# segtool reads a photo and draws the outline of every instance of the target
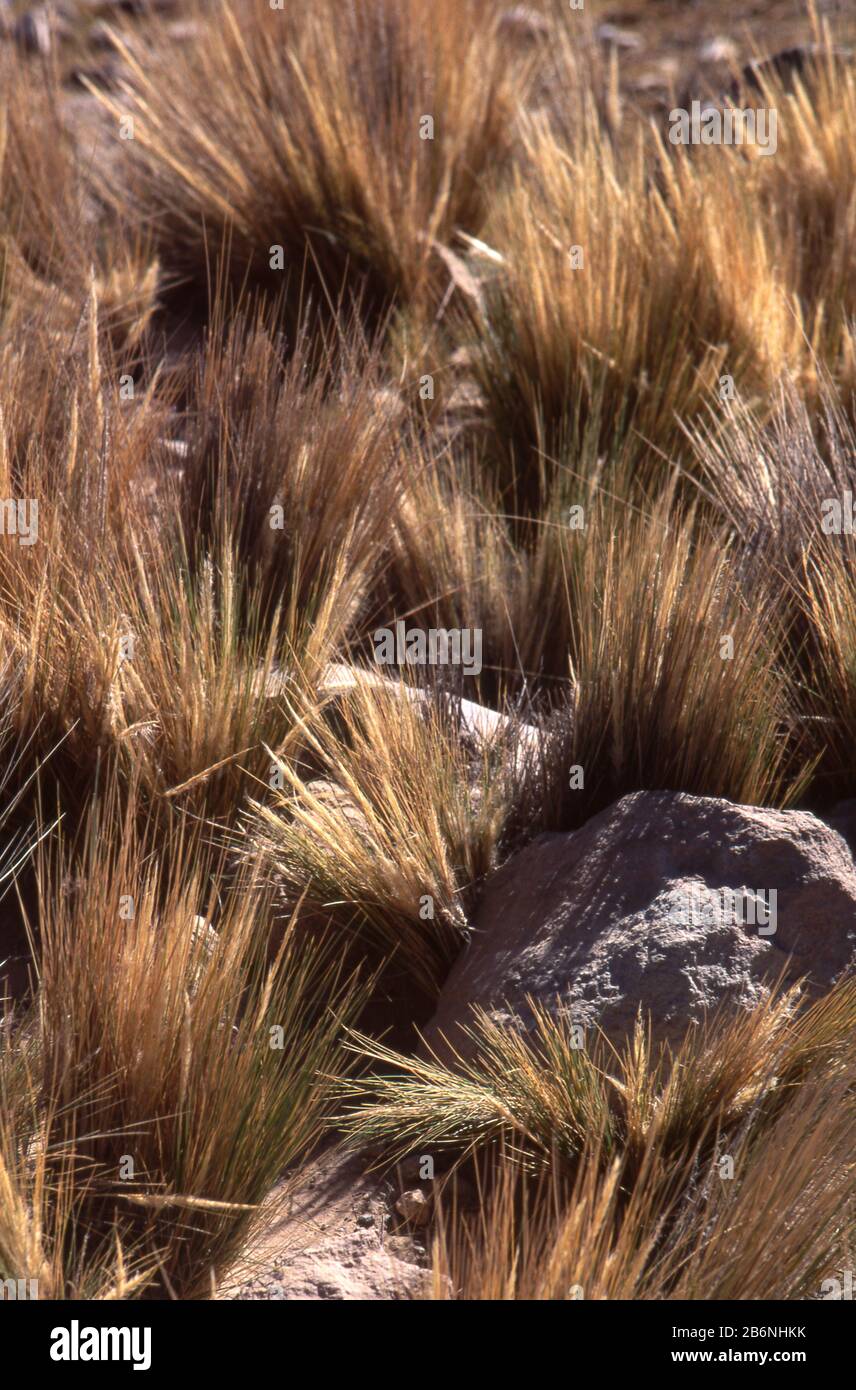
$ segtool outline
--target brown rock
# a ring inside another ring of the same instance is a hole
[[[809,813],[766,810],[669,792],[642,792],[627,796],[574,833],[542,835],[489,879],[470,946],[451,972],[426,1041],[444,1054],[441,1037],[470,1052],[458,1029],[471,1021],[470,1005],[480,1005],[498,1017],[513,1009],[525,1025],[531,1021],[526,995],[555,1008],[558,999],[585,1028],[598,1023],[612,1040],[622,1040],[632,1030],[638,1008],[651,1017],[653,1038],[677,1042],[691,1024],[722,1003],[751,1007],[765,996],[781,974],[787,983],[807,975],[810,992],[822,992],[853,966],[856,955],[856,867],[840,835]]]
[[[400,1215],[412,1226],[421,1227],[428,1223],[430,1215],[430,1203],[425,1193],[419,1187],[405,1192],[400,1196],[395,1205],[396,1212]]]

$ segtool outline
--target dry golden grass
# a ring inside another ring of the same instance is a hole
[[[351,1138],[392,1161],[413,1152],[447,1150],[457,1159],[491,1157],[473,1170],[478,1188],[477,1210],[458,1204],[455,1173],[443,1183],[435,1232],[433,1297],[470,1299],[783,1298],[819,1296],[821,1282],[839,1267],[852,1239],[853,1028],[856,988],[851,980],[804,1013],[796,1012],[793,991],[736,1020],[724,1014],[688,1036],[678,1052],[653,1048],[640,1023],[634,1038],[618,1054],[597,1041],[590,1052],[579,1046],[572,1025],[534,1006],[535,1026],[528,1038],[475,1010],[470,1035],[476,1046],[473,1058],[451,1069],[431,1058],[402,1056],[358,1034],[351,1045],[376,1067],[338,1087],[348,1104],[341,1117]],[[780,1260],[768,1241],[771,1228],[784,1232]]]
[[[288,730],[281,706],[270,696],[272,678],[293,683],[296,694],[310,692],[325,662],[353,631],[383,555],[383,513],[395,510],[401,467],[395,411],[380,400],[371,379],[331,367],[329,379],[312,378],[298,356],[281,372],[275,344],[262,329],[234,325],[227,341],[212,351],[185,394],[185,438],[175,454],[173,390],[160,397],[156,379],[127,401],[119,365],[100,335],[97,301],[91,291],[81,307],[82,323],[74,351],[35,335],[18,350],[10,332],[0,364],[9,399],[0,419],[0,480],[8,497],[17,490],[38,504],[39,543],[21,546],[7,537],[8,559],[0,586],[0,642],[20,696],[9,707],[22,736],[39,729],[42,743],[61,743],[72,783],[95,751],[115,751],[153,794],[163,795],[193,783],[195,809],[218,815],[237,809],[243,755],[257,774],[268,765],[262,742],[278,747]],[[254,368],[251,387],[239,383],[239,366]]]
[[[591,414],[606,455],[628,434],[633,441],[637,470],[645,481],[664,457],[687,461],[679,422],[692,423],[720,391],[721,377],[731,376],[737,393],[764,415],[771,394],[787,373],[796,373],[808,399],[815,400],[820,372],[828,374],[853,393],[852,267],[845,251],[856,204],[852,141],[854,73],[831,59],[818,59],[792,93],[768,82],[755,101],[777,110],[779,146],[774,157],[759,157],[751,146],[674,147],[668,143],[668,123],[640,133],[630,149],[612,145],[590,111],[574,143],[544,113],[531,118],[524,131],[524,153],[507,194],[497,197],[483,235],[499,261],[489,277],[483,312],[472,310],[477,378],[488,399],[501,478],[518,508],[531,505],[543,460],[576,451]]]
[[[353,1065],[340,1035],[400,994],[397,1019],[431,1005],[465,939],[484,877],[537,829],[571,829],[628,791],[660,787],[763,805],[825,807],[852,790],[856,728],[856,610],[850,530],[823,527],[825,505],[854,493],[856,69],[821,55],[792,90],[770,85],[755,98],[778,108],[779,152],[670,146],[666,127],[634,123],[615,56],[584,68],[566,6],[544,6],[553,29],[539,39],[485,0],[320,0],[308,8],[228,1],[199,11],[200,39],[181,44],[158,19],[115,38],[126,77],[98,99],[104,143],[68,124],[65,91],[50,65],[0,63],[0,878],[13,934],[28,924],[33,991],[0,1001],[0,1278],[38,1277],[44,1298],[204,1297],[240,1250],[273,1183],[305,1157],[329,1119],[331,1083]],[[446,1200],[435,1233],[435,1297],[634,1298],[812,1298],[852,1238],[853,984],[805,1011],[788,998],[690,1035],[676,1060],[658,1055],[640,1034],[621,1056],[575,1050],[562,1023],[541,1012],[531,1038],[476,1020],[480,1057],[458,1073],[360,1034],[355,1045],[384,1072],[346,1082],[348,1134],[397,1155],[430,1143],[477,1164],[478,1210]],[[387,684],[365,668],[372,632],[403,618],[410,626],[479,629],[484,670],[470,682],[435,671]],[[507,717],[495,738],[476,738],[457,700],[462,694]],[[18,501],[38,505],[38,536],[26,545],[12,524]],[[363,671],[351,691],[334,688],[343,664]],[[726,1142],[736,1180],[712,1173]]]
[[[352,322],[332,349],[318,349],[304,330],[290,354],[267,314],[246,323],[240,316],[219,334],[216,325],[203,356],[193,362],[194,376],[187,390],[182,433],[185,450],[175,493],[183,530],[203,547],[229,540],[237,560],[272,606],[281,604],[290,628],[331,626],[338,644],[347,636],[379,567],[389,526],[411,467],[404,447],[405,405],[382,377],[378,356]],[[336,618],[325,615],[325,605],[333,605]]]
[[[134,120],[134,140],[127,143],[128,172],[120,197],[135,202],[176,272],[198,280],[207,256],[226,259],[232,278],[254,280],[276,297],[286,279],[293,302],[310,293],[334,305],[351,297],[370,317],[399,302],[425,308],[438,300],[449,278],[434,243],[447,244],[458,229],[477,233],[485,212],[485,175],[494,177],[512,139],[515,102],[524,84],[498,39],[492,7],[480,0],[426,7],[418,0],[319,1],[309,13],[286,6],[275,11],[262,0],[236,8],[227,2],[206,17],[202,39],[176,53],[173,45],[142,62],[117,40],[133,78],[120,96],[103,98],[117,122],[129,114]],[[434,139],[419,133],[426,116],[435,122]],[[280,247],[282,260],[272,269],[273,247]]]
[[[109,215],[97,197],[92,179],[93,153],[77,145],[63,123],[61,92],[55,71],[34,75],[5,53],[0,64],[0,324],[7,330],[21,327],[44,311],[50,316],[50,333],[69,342],[78,325],[82,303],[89,292],[95,297],[102,329],[131,361],[157,306],[160,269],[143,228],[132,228],[117,211]]]
[[[727,533],[707,530],[694,515],[682,516],[665,489],[649,517],[616,512],[608,505],[594,515],[566,573],[571,691],[565,712],[558,720],[549,763],[562,796],[562,816],[578,823],[632,789],[676,788],[750,804],[779,803],[794,797],[804,782],[803,765],[793,754],[797,734],[784,639],[788,630],[778,613],[776,592],[754,575],[754,583],[741,584],[739,557]],[[584,786],[571,789],[566,770],[575,766],[583,768]]]
[[[356,916],[360,933],[390,954],[416,987],[433,998],[461,943],[470,904],[484,875],[494,866],[513,783],[507,768],[507,748],[487,746],[472,754],[460,739],[452,708],[443,701],[423,706],[418,687],[388,683],[358,687],[338,700],[339,729],[323,720],[296,720],[296,736],[303,735],[295,761],[276,759],[281,790],[272,789],[264,801],[253,798],[246,833],[251,853],[257,853],[268,873],[293,900],[306,890],[310,907],[334,909],[343,925]],[[317,780],[306,780],[306,763],[314,766]],[[340,796],[330,798],[329,784],[340,788]]]
[[[776,157],[753,161],[750,171],[750,193],[764,219],[762,225],[769,244],[780,247],[779,255],[789,289],[797,296],[806,338],[804,361],[807,391],[811,391],[814,369],[819,363],[851,393],[856,386],[852,324],[856,302],[856,274],[846,250],[856,215],[856,156],[850,136],[856,116],[856,76],[850,66],[834,60],[827,34],[827,49],[808,64],[805,78],[784,101],[773,83],[763,82],[758,102],[779,107],[779,145]]]
[[[13,1098],[9,1123],[24,1125],[9,1135],[3,1171],[20,1207],[31,1193],[52,1187],[57,1199],[42,1219],[41,1243],[69,1241],[60,1258],[71,1273],[82,1260],[89,1279],[115,1269],[117,1246],[143,1259],[162,1294],[184,1297],[208,1293],[242,1246],[258,1205],[283,1170],[306,1152],[317,1135],[328,1102],[318,1074],[333,1067],[338,1033],[360,999],[331,952],[318,942],[311,948],[287,931],[275,961],[266,965],[266,896],[250,878],[230,884],[198,830],[184,825],[159,849],[137,829],[133,803],[123,809],[114,783],[92,804],[79,844],[43,853],[39,865],[40,947],[38,1004],[22,1028],[25,1066],[5,1035],[0,1070]],[[38,1113],[41,1128],[28,1139],[27,1119]],[[51,1098],[48,1112],[35,1103],[38,1096]],[[74,1210],[66,1223],[62,1214],[65,1202]],[[13,1207],[7,1220],[22,1225]]]
[[[693,1156],[750,1116],[770,1121],[793,1091],[822,1060],[835,1072],[852,1065],[850,1029],[856,1001],[856,987],[851,980],[802,1013],[796,1008],[798,993],[792,990],[742,1015],[722,1014],[691,1030],[678,1050],[652,1045],[643,1019],[621,1052],[596,1037],[592,1047],[567,1017],[531,1002],[534,1024],[530,1034],[496,1021],[476,1007],[467,1033],[473,1045],[468,1056],[446,1064],[424,1048],[418,1057],[406,1057],[357,1033],[350,1049],[385,1068],[349,1079],[338,1090],[350,1102],[342,1117],[351,1140],[375,1145],[391,1160],[407,1155],[415,1145],[437,1146],[462,1155],[507,1139],[525,1167],[574,1167],[594,1135],[602,1161],[620,1152],[629,1171],[642,1171],[652,1148],[669,1164],[682,1153]]]
[[[513,187],[495,208],[484,236],[503,259],[486,288],[485,310],[474,323],[478,381],[487,397],[509,510],[525,512],[538,504],[537,482],[542,460],[576,450],[595,410],[599,451],[609,452],[624,433],[634,431],[644,460],[646,444],[668,452],[675,439],[677,412],[687,412],[719,378],[725,353],[721,333],[698,333],[701,247],[679,245],[670,208],[651,188],[641,142],[629,163],[617,156],[599,133],[587,134],[580,149],[571,153],[544,122],[533,121],[526,134],[526,162],[515,171]]]
[[[814,761],[815,794],[827,799],[846,795],[852,783],[856,651],[854,647],[853,532],[852,500],[856,492],[856,435],[839,397],[827,379],[820,388],[821,412],[814,415],[791,381],[785,385],[770,424],[765,430],[743,408],[730,414],[727,432],[714,441],[702,428],[694,437],[705,482],[745,549],[747,570],[772,574],[779,613],[791,633],[794,699],[806,752]]]
[[[798,1300],[820,1298],[825,1280],[835,1277],[851,1258],[853,1230],[841,1216],[852,1209],[852,1086],[816,1073],[806,1083],[801,1104],[792,1106],[759,1136],[747,1129],[727,1144],[736,1179],[727,1181],[712,1164],[702,1176],[692,1164],[676,1171],[687,1187],[679,1200],[663,1205],[661,1167],[653,1151],[640,1175],[627,1187],[620,1158],[605,1167],[587,1153],[572,1184],[528,1180],[518,1165],[503,1158],[476,1215],[456,1205],[454,1180],[443,1202],[434,1237],[431,1297],[442,1300]],[[771,1229],[781,1237],[771,1242]]]

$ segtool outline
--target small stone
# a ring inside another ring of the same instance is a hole
[[[703,43],[699,50],[699,59],[704,62],[719,63],[735,63],[738,58],[738,48],[734,41],[724,36],[717,36]]]
[[[372,1228],[375,1224],[373,1215],[369,1212],[366,1212],[359,1215],[356,1223],[359,1228],[366,1229]]]
[[[420,1189],[412,1189],[402,1194],[396,1203],[396,1212],[412,1225],[420,1227],[428,1223],[430,1212],[430,1204],[425,1194]]]
[[[596,36],[601,43],[628,50],[639,50],[642,46],[642,40],[638,35],[629,30],[620,28],[610,23],[601,23],[596,30]]]

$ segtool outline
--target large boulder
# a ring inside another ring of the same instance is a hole
[[[670,792],[641,792],[626,796],[575,833],[541,835],[489,879],[468,947],[452,971],[425,1039],[441,1056],[449,1057],[444,1038],[465,1055],[473,1050],[459,1030],[471,1022],[471,1006],[479,1005],[497,1018],[518,1015],[525,1027],[532,1021],[525,997],[565,1010],[585,1027],[597,1024],[616,1043],[631,1033],[639,1007],[651,1021],[653,1039],[677,1042],[691,1024],[719,1005],[751,1007],[767,995],[773,983],[807,977],[808,992],[824,992],[856,962],[856,867],[839,833],[807,812],[769,810]]]

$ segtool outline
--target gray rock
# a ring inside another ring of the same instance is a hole
[[[471,944],[453,968],[426,1036],[428,1044],[447,1057],[442,1037],[466,1053],[472,1050],[458,1030],[471,1022],[471,1005],[480,1005],[496,1017],[519,1015],[524,1027],[532,1021],[525,997],[565,1010],[586,1029],[597,1023],[612,1040],[621,1041],[632,1031],[639,1006],[651,1020],[653,1039],[678,1042],[689,1026],[720,1005],[750,1007],[763,999],[781,976],[787,984],[807,975],[809,992],[823,992],[856,963],[856,869],[840,835],[809,813],[768,810],[670,792],[641,792],[629,795],[573,833],[542,835],[490,878],[476,920]]]

